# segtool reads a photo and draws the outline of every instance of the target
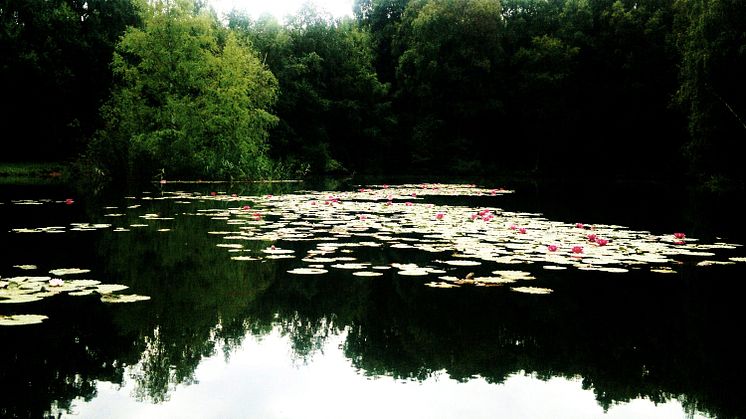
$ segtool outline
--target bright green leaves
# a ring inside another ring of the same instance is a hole
[[[206,13],[195,14],[192,1],[149,4],[144,12],[144,29],[130,28],[118,46],[112,66],[118,82],[111,99],[102,111],[108,125],[93,152],[111,172],[118,170],[139,176],[152,176],[160,172],[169,177],[210,177],[214,178],[257,177],[270,168],[266,153],[267,131],[277,120],[268,110],[276,100],[277,82],[249,47],[219,27],[212,16]],[[112,149],[120,153],[112,155]]]

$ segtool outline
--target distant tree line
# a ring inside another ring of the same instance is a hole
[[[746,2],[729,0],[356,0],[353,18],[335,19],[308,6],[282,24],[270,16],[255,19],[237,10],[219,18],[204,0],[0,0],[0,79],[2,94],[3,160],[77,159],[112,176],[219,178],[289,176],[336,173],[477,175],[514,173],[552,177],[667,178],[694,175],[707,180],[746,180],[746,165],[742,165],[746,127]]]

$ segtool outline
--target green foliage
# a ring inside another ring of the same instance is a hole
[[[677,15],[676,43],[682,55],[679,77],[681,84],[676,96],[677,101],[688,117],[691,138],[685,149],[689,161],[696,172],[711,175],[723,175],[742,180],[746,178],[746,171],[741,160],[746,145],[746,84],[742,75],[746,73],[746,33],[743,28],[746,17],[746,5],[741,1],[718,0],[677,0],[675,4]]]
[[[409,4],[402,19],[398,40],[402,52],[398,59],[397,72],[400,96],[408,104],[404,107],[414,110],[409,116],[412,127],[412,151],[414,159],[420,164],[432,167],[449,167],[454,157],[470,160],[477,159],[479,155],[488,157],[484,149],[495,135],[494,124],[503,115],[504,86],[501,72],[505,59],[501,41],[504,25],[499,2],[483,0],[449,0],[436,2],[417,1]]]
[[[185,0],[172,2],[155,2],[144,9],[144,29],[130,28],[117,47],[112,66],[118,82],[110,100],[102,110],[107,125],[94,146],[93,155],[115,173],[127,173],[137,176],[152,176],[160,172],[170,177],[212,178],[257,177],[266,174],[272,167],[266,155],[267,131],[277,120],[268,110],[276,99],[277,82],[249,47],[232,35],[223,33],[213,18],[206,12],[194,13],[194,3]]]
[[[138,17],[130,0],[1,0],[0,6],[0,106],[3,110],[0,115],[2,158],[6,161],[58,161],[70,158],[82,150],[96,127],[98,109],[109,93],[111,77],[109,66],[115,43],[127,25],[138,25]]]
[[[365,169],[375,165],[377,157],[382,159],[391,144],[386,134],[391,131],[391,119],[386,98],[387,86],[379,82],[372,64],[373,58],[368,33],[358,28],[352,20],[335,20],[320,14],[310,7],[305,7],[283,27],[268,16],[253,22],[248,16],[235,12],[229,15],[229,25],[257,49],[279,81],[280,95],[276,108],[280,121],[271,136],[271,154],[279,160],[308,166],[313,173],[325,173]]]

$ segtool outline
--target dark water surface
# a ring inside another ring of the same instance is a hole
[[[86,197],[60,187],[3,186],[0,190],[0,280],[22,276],[73,277],[129,286],[119,294],[149,295],[147,302],[103,303],[98,293],[74,297],[64,292],[31,303],[0,303],[0,315],[37,314],[49,317],[38,325],[0,326],[0,417],[179,417],[294,418],[405,417],[409,418],[544,417],[742,417],[744,413],[743,355],[745,263],[743,205],[738,196],[693,194],[658,185],[485,185],[475,193],[410,195],[410,188],[355,192],[359,186],[342,186],[340,191],[300,195],[309,185],[191,187],[167,185],[143,192]],[[540,253],[545,244],[556,241],[567,249],[566,234],[576,234],[585,251],[582,257],[635,247],[640,255],[656,245],[668,260],[634,264],[599,258],[597,268],[612,267],[622,272],[578,269],[584,262],[565,250],[563,261]],[[455,222],[441,232],[437,223],[482,209],[491,209],[499,229]],[[501,284],[453,282],[457,279],[491,277],[491,271],[522,271],[536,278]],[[696,255],[679,255],[671,237],[677,231],[686,232],[686,245],[716,245]],[[604,249],[581,241],[594,231],[614,238]],[[60,276],[47,273],[59,268],[81,268],[91,272]],[[308,267],[329,271],[318,275],[300,275],[287,272]],[[545,295],[516,292],[516,287],[552,291]],[[529,227],[526,235],[510,230],[512,221]],[[512,194],[490,193],[490,187],[515,188]],[[352,275],[361,270],[383,274],[373,278]],[[480,265],[449,264],[454,260],[478,261]],[[425,276],[400,274],[430,268]],[[586,223],[586,230],[571,231],[576,222]],[[446,290],[425,284],[461,285]],[[349,270],[349,262],[368,265]],[[471,240],[471,225],[479,239]]]

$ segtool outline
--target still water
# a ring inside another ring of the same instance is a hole
[[[0,196],[0,320],[38,315],[39,324],[0,326],[0,417],[172,417],[303,418],[392,417],[439,418],[466,417],[626,418],[735,417],[743,416],[743,354],[736,343],[743,332],[744,229],[738,199],[695,196],[652,185],[608,188],[513,185],[285,185],[202,187],[166,184],[149,190],[110,195],[85,195],[58,187],[3,187]]]

